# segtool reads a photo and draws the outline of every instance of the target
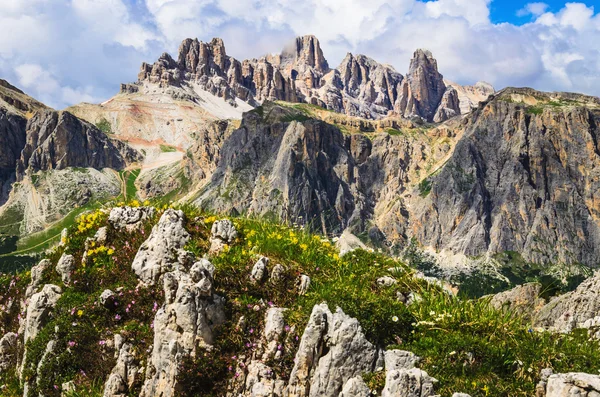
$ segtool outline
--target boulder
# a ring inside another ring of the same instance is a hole
[[[31,339],[34,339],[49,319],[52,310],[61,296],[62,292],[61,288],[55,285],[46,284],[41,291],[32,296],[27,307],[27,311],[24,334],[24,341],[25,343]]]
[[[261,257],[255,264],[252,269],[250,277],[251,281],[255,283],[262,283],[267,279],[268,275],[268,269],[267,267],[269,263],[269,258],[265,257]]]
[[[214,222],[212,226],[211,231],[210,244],[211,242],[210,252],[214,254],[221,252],[226,244],[231,244],[237,237],[237,231],[235,227],[231,221],[227,219],[223,219]]]
[[[583,373],[566,373],[564,374],[556,374],[549,376],[547,383],[545,397],[570,397],[574,396],[589,397],[600,397],[600,376]]]
[[[64,285],[69,285],[71,281],[71,276],[75,268],[75,260],[73,256],[67,254],[63,254],[59,260],[56,267],[56,271],[60,276],[62,281]]]

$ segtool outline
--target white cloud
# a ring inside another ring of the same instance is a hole
[[[517,11],[517,16],[522,17],[530,15],[536,16],[540,16],[541,15],[547,10],[549,6],[545,3],[540,2],[537,2],[533,3],[528,3],[524,8]]]
[[[546,3],[533,2],[518,11],[519,15],[531,16],[532,21],[522,26],[492,23],[490,19],[490,0],[304,0],[125,0],[0,0],[0,25],[7,34],[0,35],[0,73],[6,78],[12,79],[54,107],[62,107],[81,100],[105,99],[117,91],[119,83],[134,80],[142,60],[152,62],[164,50],[175,56],[178,45],[185,37],[196,37],[207,42],[213,37],[223,37],[229,54],[241,59],[279,51],[297,35],[314,34],[319,38],[330,66],[336,66],[348,51],[362,53],[395,66],[398,71],[405,73],[415,48],[429,48],[436,55],[441,72],[448,78],[464,84],[486,79],[497,87],[526,85],[545,90],[568,90],[600,95],[600,52],[596,49],[600,38],[600,17],[593,8],[577,2],[567,4],[556,12],[549,12]]]

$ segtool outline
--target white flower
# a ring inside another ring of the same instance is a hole
[[[456,351],[453,351],[448,354],[451,356],[456,354]]]
[[[392,319],[393,322],[398,322],[399,320],[400,319],[396,316],[393,316]]]

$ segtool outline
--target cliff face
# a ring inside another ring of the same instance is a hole
[[[445,129],[424,132],[414,127],[411,133],[394,135],[379,133],[372,140],[363,134],[344,135],[337,127],[319,120],[310,119],[288,108],[269,104],[261,108],[262,112],[251,112],[246,114],[239,129],[235,131],[224,141],[216,169],[197,201],[200,205],[220,212],[251,213],[266,216],[274,216],[289,222],[307,225],[326,234],[339,233],[348,228],[358,232],[369,232],[375,239],[381,239],[383,229],[390,241],[406,242],[407,213],[400,197],[417,179],[422,167],[442,161],[451,147],[445,142],[455,140],[455,135]],[[445,136],[442,144],[437,133]],[[382,223],[374,222],[381,217]]]
[[[286,221],[305,224],[325,233],[338,233],[349,227],[354,233],[364,233],[393,247],[402,247],[413,237],[424,246],[471,256],[517,251],[528,261],[545,264],[582,264],[596,266],[600,257],[599,205],[597,200],[599,155],[597,139],[600,108],[598,99],[564,94],[546,94],[526,89],[504,90],[479,107],[473,114],[432,129],[406,129],[404,133],[342,134],[335,126],[294,113],[289,108],[267,105],[261,112],[249,112],[239,128],[223,141],[217,167],[196,202],[218,211],[275,216]]]
[[[412,203],[411,226],[412,232],[422,243],[439,249],[445,248],[475,256],[489,252],[518,251],[526,260],[539,263],[582,263],[596,267],[600,256],[599,204],[596,196],[599,185],[598,167],[600,160],[598,145],[598,99],[581,96],[542,93],[525,89],[507,89],[479,107],[466,121],[465,133],[447,164],[436,175],[429,178],[431,193],[424,199],[416,196]]]
[[[237,99],[255,106],[267,100],[282,100],[292,102],[305,102],[348,115],[372,119],[382,118],[392,113],[406,117],[420,117],[428,121],[440,122],[459,114],[469,111],[478,102],[469,100],[475,96],[459,95],[454,91],[447,93],[447,88],[437,68],[437,62],[429,51],[419,50],[415,52],[406,79],[391,66],[378,63],[367,56],[348,54],[337,68],[331,69],[315,36],[303,36],[297,38],[293,44],[277,55],[268,55],[258,59],[239,61],[227,55],[223,41],[217,38],[208,43],[190,39],[184,40],[179,48],[177,60],[165,53],[152,65],[144,63],[138,77],[138,84],[149,83],[158,85],[163,88],[192,85],[228,101],[235,107]],[[128,93],[135,91],[135,86],[125,85],[122,91]]]
[[[28,169],[33,171],[57,169],[64,169],[68,167],[77,167],[102,169],[103,168],[124,169],[128,163],[137,160],[140,155],[123,143],[109,138],[101,131],[94,126],[79,119],[67,112],[39,111],[27,124],[26,143],[17,164],[17,173],[20,179]]]

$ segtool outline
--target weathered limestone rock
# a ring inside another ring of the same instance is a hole
[[[365,383],[361,375],[356,377],[352,378],[346,382],[343,388],[341,394],[340,392],[339,397],[371,397],[371,391]]]
[[[108,221],[115,229],[120,230],[134,231],[139,229],[144,221],[152,218],[155,214],[156,210],[152,207],[117,207],[112,209],[109,215]]]
[[[357,320],[349,317],[339,308],[332,314],[325,303],[315,306],[301,340],[300,346],[296,354],[295,364],[290,376],[287,392],[289,397],[311,396],[339,396],[344,386],[349,380],[372,370],[377,360],[377,349],[367,341]]]
[[[272,358],[277,358],[281,350],[279,347],[282,343],[285,329],[285,324],[284,313],[288,309],[273,307],[268,309],[265,315],[264,344],[264,351],[262,359],[265,362]]]
[[[388,276],[384,276],[377,279],[377,284],[384,287],[389,287],[394,285],[397,284],[397,280],[392,277]]]
[[[421,117],[429,121],[433,121],[437,109],[441,102],[446,89],[443,77],[438,71],[437,62],[429,51],[420,49],[415,52],[410,64],[409,71],[402,83],[399,89],[400,93],[395,105],[395,111],[399,114],[405,117]]]
[[[18,337],[16,333],[9,332],[0,339],[0,371],[5,371],[11,368],[14,368],[17,364],[17,359]]]
[[[227,219],[219,220],[214,222],[211,229],[211,234],[210,241],[211,243],[210,252],[215,254],[220,252],[226,244],[231,244],[237,237],[237,231],[235,227],[231,221]]]
[[[27,141],[17,165],[17,174],[18,180],[22,180],[26,170],[38,171],[39,170],[64,169],[68,167],[82,167],[99,169],[108,168],[119,170],[125,168],[129,163],[139,160],[143,157],[123,142],[111,139],[96,127],[64,111],[40,110],[27,122]]]
[[[451,118],[461,114],[459,95],[455,88],[451,87],[447,87],[445,92],[434,116],[433,121],[437,123],[445,121]]]
[[[285,272],[286,270],[284,266],[280,264],[276,264],[271,271],[271,273],[269,279],[271,283],[275,285],[282,281],[285,276]]]
[[[178,373],[181,360],[185,357],[196,353],[198,349],[210,347],[213,343],[213,329],[224,323],[225,319],[224,304],[224,299],[212,293],[212,272],[215,268],[201,260],[194,265],[188,274],[180,269],[163,274],[163,285],[165,293],[165,304],[157,311],[154,322],[154,341],[152,354],[149,360],[145,383],[142,389],[141,397],[161,396],[168,397],[175,396],[180,393],[176,378]]]
[[[386,377],[386,384],[382,392],[382,397],[393,397],[397,396],[416,397],[425,397],[434,396],[434,384],[438,381],[435,379],[430,377],[426,372],[416,368],[405,369],[390,371],[387,372]]]
[[[143,371],[133,354],[133,346],[127,343],[123,343],[120,347],[119,350],[117,362],[110,375],[104,387],[104,397],[125,397],[142,379]]]
[[[168,209],[162,216],[157,225],[155,225],[150,236],[141,246],[132,264],[132,269],[144,284],[153,284],[159,281],[160,276],[169,271],[173,270],[173,266],[178,260],[178,250],[181,250],[186,244],[190,237],[184,226],[184,213],[180,210]]]
[[[62,294],[61,288],[55,285],[46,284],[41,291],[32,296],[27,307],[26,323],[24,333],[24,341],[25,343],[31,339],[35,338],[44,325],[46,324],[50,316],[51,311],[54,307]]]
[[[114,308],[115,298],[116,300],[116,294],[112,291],[108,289],[105,289],[100,296],[100,302],[106,309]]]
[[[26,300],[30,299],[38,290],[41,284],[42,277],[44,272],[52,267],[52,263],[49,259],[44,259],[36,265],[32,267],[31,272],[31,281],[27,288],[25,295]]]
[[[268,269],[267,267],[269,263],[269,258],[265,257],[261,257],[255,264],[252,269],[250,277],[251,281],[255,283],[262,283],[267,279],[268,275]]]
[[[529,283],[514,288],[508,291],[502,292],[493,296],[490,302],[491,306],[499,310],[504,309],[512,311],[521,315],[525,315],[527,318],[531,318],[546,302],[540,297],[541,293],[541,285],[537,283]]]
[[[558,374],[552,375],[548,378],[545,397],[570,397],[574,396],[589,397],[596,397],[600,396],[600,376],[582,373],[568,373],[564,374]]]
[[[434,395],[434,385],[438,381],[432,378],[425,372],[415,367],[421,359],[410,352],[395,350],[385,352],[386,383],[382,393],[382,397],[406,396],[407,397],[426,397]]]
[[[72,273],[75,269],[75,260],[73,256],[67,254],[63,254],[59,260],[56,267],[56,271],[60,276],[62,281],[64,285],[69,285],[71,281],[71,277]]]
[[[300,275],[299,279],[298,280],[298,294],[301,295],[306,295],[310,287],[311,281],[310,277],[306,275]]]

